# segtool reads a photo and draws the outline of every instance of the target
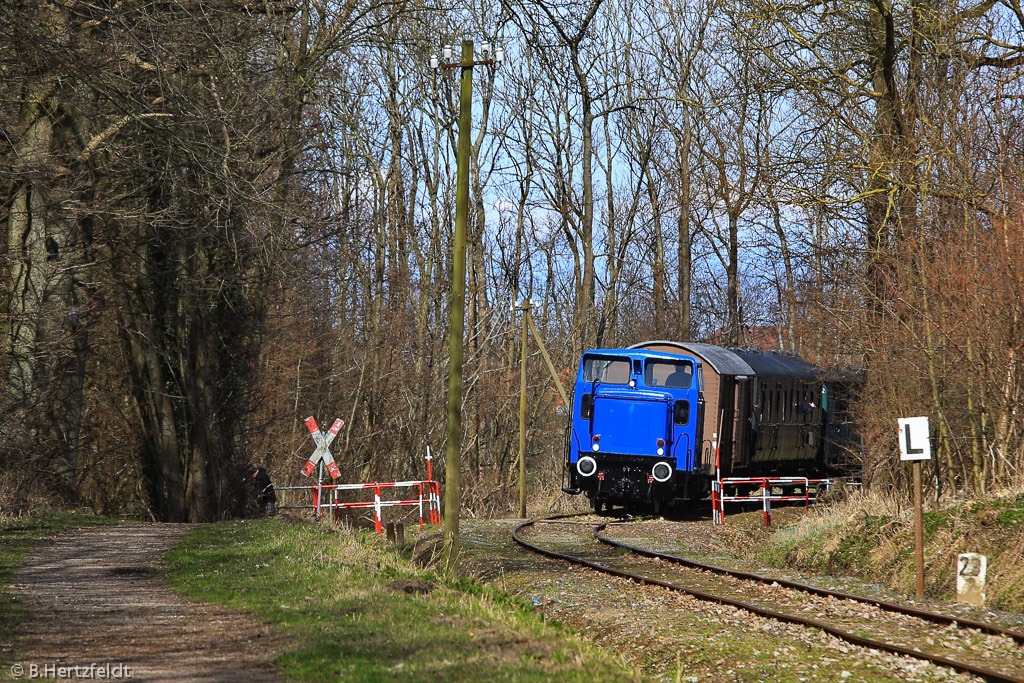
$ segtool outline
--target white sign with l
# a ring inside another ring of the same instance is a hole
[[[931,453],[929,431],[929,419],[926,415],[921,417],[898,418],[899,434],[899,442],[901,461],[931,460]]]

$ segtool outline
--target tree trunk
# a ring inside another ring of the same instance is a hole
[[[74,490],[81,428],[87,341],[85,323],[87,310],[80,308],[75,286],[87,277],[81,226],[67,211],[77,197],[73,185],[75,178],[64,155],[74,155],[81,148],[70,123],[71,109],[62,105],[61,79],[45,67],[31,75],[23,86],[17,124],[11,132],[15,175],[10,185],[6,251],[10,266],[3,288],[7,295],[2,304],[6,327],[2,332],[0,349],[7,358],[5,378],[6,395],[0,398],[0,437],[11,456],[20,459],[34,455],[52,458],[45,468],[56,474],[58,486],[67,494]],[[59,49],[71,40],[66,11],[50,2],[40,3],[35,20],[42,49]]]
[[[691,136],[689,110],[684,108],[684,125],[681,148],[677,152],[679,160],[679,192],[680,203],[677,227],[677,267],[678,307],[677,334],[679,341],[689,341],[691,337],[691,311],[690,307],[692,266],[691,224],[690,152]]]

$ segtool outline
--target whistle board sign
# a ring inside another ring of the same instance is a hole
[[[931,460],[931,451],[929,435],[929,420],[927,416],[922,417],[898,418],[900,456],[901,461]]]

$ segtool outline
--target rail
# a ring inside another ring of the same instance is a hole
[[[852,601],[867,604],[883,610],[915,617],[947,626],[975,629],[990,635],[1004,636],[1024,645],[1024,633],[969,619],[940,614],[864,596],[826,589],[780,578],[767,577],[760,574],[730,569],[708,564],[666,553],[648,550],[610,539],[600,533],[608,526],[602,525],[594,528],[594,535],[597,540],[611,546],[624,549],[636,554],[673,563],[692,568],[769,585],[773,584],[820,596]]]
[[[551,558],[566,561],[604,573],[634,581],[642,585],[649,584],[684,593],[698,599],[739,608],[769,619],[815,628],[855,645],[923,660],[975,675],[991,682],[1024,683],[1024,679],[975,665],[864,637],[816,620],[776,611],[731,598],[715,595],[657,578],[615,568],[576,556],[545,549],[522,538],[521,532],[539,521],[562,519],[578,515],[560,515],[542,520],[531,520],[517,526],[512,535],[514,541],[526,549]],[[1024,634],[977,622],[971,622],[883,602],[879,607],[919,618],[937,617],[929,620],[972,628],[983,627],[986,632],[1009,636],[1018,642],[1024,639]],[[608,522],[594,525],[593,533],[601,542],[649,557],[691,563],[692,561],[619,543],[601,536],[600,532],[607,528]],[[825,593],[850,599],[859,598],[863,602],[882,602],[863,597],[825,591]],[[728,574],[734,571],[693,562],[701,568]],[[823,590],[812,587],[804,587],[813,591]],[[758,580],[766,580],[758,575]]]

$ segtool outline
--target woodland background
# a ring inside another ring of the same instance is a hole
[[[512,302],[534,298],[534,316],[566,381],[583,350],[665,337],[749,345],[748,330],[773,327],[783,347],[826,367],[863,366],[867,380],[854,408],[861,426],[866,482],[873,486],[904,485],[894,442],[896,416],[930,414],[936,440],[929,484],[934,494],[977,494],[1024,481],[1021,353],[1024,349],[1024,17],[1019,0],[633,0],[501,0],[495,4],[377,0],[11,0],[0,5],[0,285],[0,507],[10,511],[42,499],[170,520],[209,520],[237,514],[242,468],[263,463],[277,484],[295,483],[312,446],[302,418],[347,420],[333,448],[345,481],[423,477],[425,449],[443,453],[457,81],[428,69],[429,55],[466,37],[504,46],[504,67],[475,69],[463,448],[465,513],[480,515],[512,511],[517,468],[519,324]],[[529,364],[528,461],[532,498],[556,498],[565,417],[534,348]]]

